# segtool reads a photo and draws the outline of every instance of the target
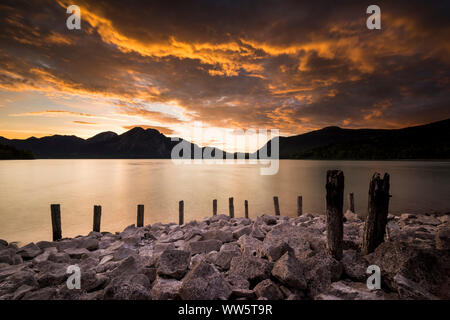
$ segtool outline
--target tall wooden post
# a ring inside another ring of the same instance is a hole
[[[248,201],[246,200],[244,201],[245,211],[245,218],[249,219],[247,218],[249,218],[248,207]]]
[[[93,218],[93,231],[96,232],[100,232],[101,220],[101,206],[99,205],[94,205]]]
[[[52,225],[53,237],[53,241],[60,240],[62,237],[61,221],[60,206],[59,204],[51,204],[51,215]]]
[[[139,204],[137,207],[137,227],[143,227],[144,223],[144,206],[143,204]]]
[[[280,216],[279,201],[277,196],[274,196],[273,198],[274,202],[274,206],[275,214],[276,216]]]
[[[230,218],[234,218],[234,208],[233,197],[230,197],[229,200],[229,214]]]
[[[185,224],[184,223],[184,201],[182,200],[180,201],[179,202],[179,225]]]
[[[385,231],[387,220],[390,195],[389,196],[390,182],[390,177],[388,173],[385,173],[383,179],[381,177],[379,173],[374,173],[374,174],[370,182],[369,189],[368,214],[366,220],[363,237],[362,250],[361,250],[364,255],[372,252],[384,241]]]
[[[302,208],[302,196],[298,196],[297,201],[297,215],[300,216],[301,216],[303,211]]]
[[[348,198],[349,206],[349,210],[353,213],[355,213],[354,200],[354,195],[353,193],[349,193]]]
[[[213,216],[216,216],[217,214],[217,199],[214,199],[213,202]]]
[[[334,259],[341,260],[343,253],[343,209],[344,187],[344,176],[342,171],[338,170],[327,170],[326,197],[326,209],[327,231],[327,251]]]

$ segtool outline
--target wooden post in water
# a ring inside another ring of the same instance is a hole
[[[249,219],[247,218],[249,218],[248,207],[248,201],[246,200],[244,201],[245,211],[245,218]]]
[[[300,216],[302,215],[302,196],[298,196],[297,201],[297,215]]]
[[[185,224],[184,223],[184,201],[182,200],[180,201],[179,202],[179,225]]]
[[[62,237],[61,221],[60,206],[59,204],[51,204],[51,218],[52,222],[53,240],[54,241],[60,240]]]
[[[348,197],[349,205],[349,210],[353,213],[355,213],[354,200],[354,195],[353,193],[349,193]]]
[[[144,223],[144,206],[143,204],[139,204],[137,207],[137,227],[143,227]]]
[[[361,252],[365,255],[374,251],[384,240],[385,232],[387,221],[389,202],[390,197],[389,193],[390,185],[390,177],[388,173],[385,173],[382,180],[380,173],[375,173],[370,181],[369,190],[368,213],[364,228],[362,248]]]
[[[217,214],[217,199],[214,199],[213,202],[213,216],[216,216]]]
[[[234,218],[234,208],[233,197],[230,197],[229,200],[229,214],[230,218]]]
[[[101,206],[99,205],[94,205],[93,218],[93,231],[96,232],[100,232],[101,220]]]
[[[326,195],[326,210],[327,232],[327,251],[334,259],[341,260],[343,253],[343,214],[344,182],[344,176],[342,170],[327,170]]]
[[[276,216],[280,216],[279,201],[277,196],[274,196],[273,198],[274,202],[274,206],[275,214]]]

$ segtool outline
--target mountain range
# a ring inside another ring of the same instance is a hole
[[[300,135],[285,137],[279,137],[279,144],[280,158],[285,159],[428,159],[450,159],[450,119],[440,121],[428,124],[400,129],[347,129],[336,127],[328,127]],[[8,150],[19,150],[19,156],[15,157],[20,159],[20,151],[30,151],[37,158],[137,158],[166,159],[170,158],[172,148],[180,142],[173,141],[155,129],[145,129],[136,127],[120,135],[113,132],[103,132],[88,139],[84,139],[74,136],[56,135],[39,138],[32,137],[24,140],[0,138],[0,145],[8,146]],[[189,143],[192,153],[202,149],[198,145]],[[263,148],[268,147],[270,156],[270,140]],[[224,153],[224,157],[233,155]],[[220,150],[215,148],[213,154]]]

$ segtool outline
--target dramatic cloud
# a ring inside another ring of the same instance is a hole
[[[366,5],[357,1],[257,1],[143,1],[77,0],[81,9],[82,29],[70,31],[65,26],[67,1],[42,0],[38,3],[22,0],[5,0],[0,5],[0,104],[5,105],[6,93],[36,92],[52,99],[63,96],[65,100],[89,99],[108,104],[117,117],[127,117],[126,121],[147,127],[159,127],[165,133],[182,132],[183,128],[200,121],[205,125],[218,128],[277,128],[285,135],[296,134],[330,125],[359,128],[364,127],[394,128],[450,118],[450,67],[450,24],[447,15],[450,9],[447,1],[413,1],[377,2],[381,8],[382,30],[366,29]],[[19,103],[9,115],[55,115],[57,111],[23,110]],[[78,113],[98,115],[95,105],[88,104]],[[125,129],[136,125],[117,124],[117,128]]]

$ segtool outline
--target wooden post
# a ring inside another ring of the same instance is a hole
[[[139,204],[137,207],[137,227],[143,227],[144,223],[144,206],[143,204]]]
[[[100,232],[101,218],[101,206],[99,205],[94,205],[93,220],[93,231],[96,232]]]
[[[234,210],[233,197],[230,197],[229,200],[229,214],[230,218],[234,218]]]
[[[217,199],[214,199],[213,202],[213,216],[216,216],[217,214]]]
[[[344,176],[342,171],[338,170],[327,170],[326,197],[326,210],[327,232],[327,251],[334,259],[341,260],[343,253],[343,204],[344,192]]]
[[[248,209],[248,201],[246,200],[244,201],[245,211],[245,218],[249,219],[247,218],[249,218]]]
[[[349,205],[349,210],[353,213],[355,213],[354,200],[354,195],[353,193],[349,193],[348,197]]]
[[[184,223],[184,201],[182,200],[180,201],[179,202],[179,225],[185,224]]]
[[[51,218],[52,222],[53,240],[54,241],[60,240],[62,237],[61,220],[60,209],[60,205],[58,204],[51,204]]]
[[[298,196],[297,201],[297,215],[300,216],[302,215],[302,196]]]
[[[362,248],[362,253],[365,255],[374,251],[384,240],[385,231],[387,222],[388,211],[390,195],[389,196],[390,182],[390,177],[388,173],[385,173],[382,180],[379,173],[374,173],[374,174],[370,182],[369,189],[368,214],[364,228]]]
[[[275,215],[278,216],[280,216],[279,201],[277,196],[275,196],[273,197],[274,203]]]

